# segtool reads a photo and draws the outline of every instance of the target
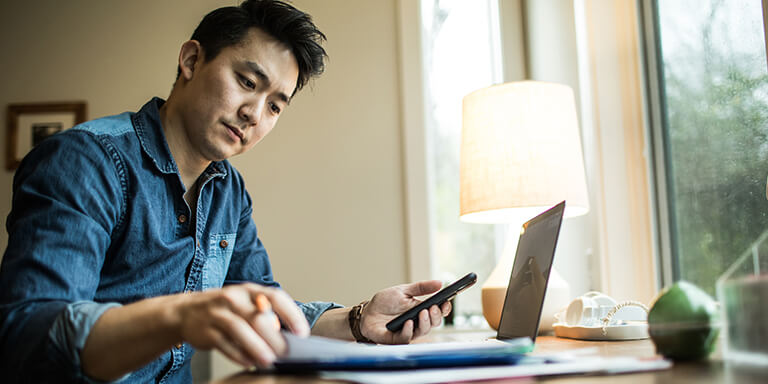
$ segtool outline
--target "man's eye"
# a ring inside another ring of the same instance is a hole
[[[241,75],[239,75],[241,83],[243,84],[243,86],[249,89],[255,89],[255,83],[250,80],[246,77]]]
[[[280,107],[275,104],[276,103],[271,103],[270,106],[271,109],[274,114],[279,114],[281,111]]]

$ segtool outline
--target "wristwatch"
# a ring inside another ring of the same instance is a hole
[[[354,337],[357,342],[374,344],[376,343],[364,336],[361,332],[361,321],[362,313],[364,308],[370,301],[366,300],[354,306],[350,311],[348,317],[349,325],[352,333]]]

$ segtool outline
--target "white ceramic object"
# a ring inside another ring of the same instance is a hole
[[[648,338],[647,309],[642,303],[631,301],[618,303],[611,297],[599,292],[592,291],[574,299],[566,309],[555,315],[557,321],[552,325],[556,336],[575,339],[590,340],[634,340]]]
[[[645,339],[649,337],[647,322],[628,322],[627,324],[617,325],[612,325],[605,327],[605,334],[602,326],[571,326],[556,322],[553,326],[555,335],[559,337],[586,340],[632,340]]]
[[[616,301],[610,297],[599,292],[592,291],[573,300],[568,306],[565,312],[564,321],[565,325],[575,326],[579,325],[590,326],[600,325],[600,319],[606,316],[608,312],[616,305]]]

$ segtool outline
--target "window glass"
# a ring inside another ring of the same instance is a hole
[[[458,296],[455,302],[458,326],[461,320],[481,313],[480,286],[495,265],[495,233],[493,225],[468,224],[459,221],[459,156],[461,132],[462,98],[471,91],[501,82],[501,73],[497,3],[493,0],[423,0],[421,4],[424,39],[423,51],[426,98],[427,150],[430,228],[432,243],[434,277],[447,283],[457,279],[471,271],[478,275],[478,284]],[[481,316],[474,316],[474,321],[481,321]]]
[[[656,2],[662,80],[662,112],[667,194],[669,206],[673,273],[675,279],[685,279],[702,287],[713,295],[716,278],[768,228],[768,202],[766,198],[766,177],[768,173],[768,83],[761,4],[760,0],[676,0]]]

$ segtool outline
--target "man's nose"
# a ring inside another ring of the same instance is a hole
[[[262,114],[264,107],[265,109],[266,100],[260,98],[260,99],[242,105],[239,111],[239,116],[244,123],[248,125],[257,125],[259,118]]]

